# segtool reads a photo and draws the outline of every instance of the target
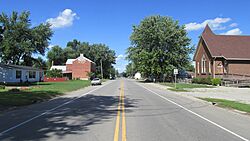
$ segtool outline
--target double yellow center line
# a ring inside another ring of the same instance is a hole
[[[116,124],[114,136],[114,141],[119,141],[119,137],[120,121],[120,116],[121,116],[120,112],[122,111],[122,141],[126,141],[126,125],[125,112],[124,91],[124,83],[125,82],[121,81],[120,92],[119,102],[117,114],[116,119]]]

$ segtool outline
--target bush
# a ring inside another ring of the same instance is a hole
[[[62,70],[54,69],[47,71],[46,76],[47,77],[52,77],[53,79],[53,77],[57,78],[61,78],[63,75],[62,74]]]
[[[20,89],[14,88],[9,90],[11,92],[20,92]]]
[[[212,84],[212,78],[210,77],[206,77],[208,78],[194,78],[192,79],[192,83],[203,84],[213,85]]]
[[[5,89],[5,86],[4,85],[0,85],[0,89]]]
[[[221,79],[219,78],[215,78],[213,79],[212,80],[212,85],[216,86],[221,85]]]

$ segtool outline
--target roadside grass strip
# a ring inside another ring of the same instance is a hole
[[[55,82],[40,82],[35,85],[30,86],[29,88],[24,90],[20,89],[14,91],[10,89],[1,90],[0,93],[0,106],[22,106],[51,99],[52,98],[59,95],[63,95],[66,92],[74,91],[75,90],[86,87],[90,85],[90,81],[84,80],[85,81],[79,80],[75,80],[75,81]]]
[[[234,109],[245,112],[250,113],[250,104],[240,103],[242,102],[233,101],[222,99],[206,98],[198,98],[209,102],[217,103],[216,104],[220,107]]]
[[[215,88],[212,86],[200,84],[194,84],[190,83],[192,84],[186,83],[176,83],[176,87],[175,89],[175,84],[173,83],[159,83],[162,85],[170,87],[170,88],[167,89],[169,90],[179,92],[188,92],[189,89],[202,88]]]

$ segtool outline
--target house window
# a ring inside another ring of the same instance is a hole
[[[20,70],[16,70],[16,79],[20,79],[21,77],[22,71]]]
[[[36,78],[36,72],[34,71],[29,71],[29,78],[31,79]]]
[[[201,65],[201,73],[206,73],[206,59],[204,55],[203,54]]]

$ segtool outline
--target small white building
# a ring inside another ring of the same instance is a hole
[[[136,80],[142,79],[141,78],[141,73],[137,72],[134,77]]]
[[[44,77],[44,71],[40,69],[35,68],[26,66],[14,65],[9,65],[0,63],[0,83],[12,83],[29,82],[35,82],[42,81]]]

